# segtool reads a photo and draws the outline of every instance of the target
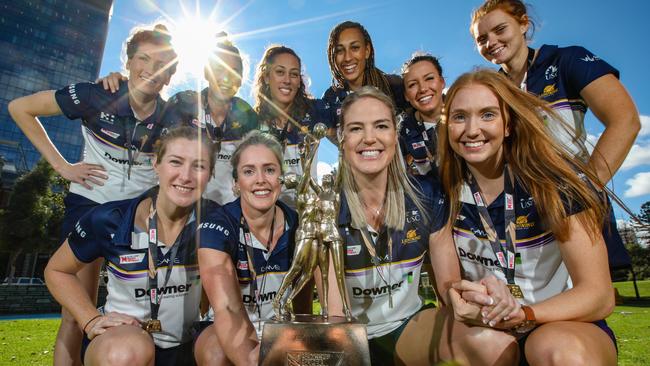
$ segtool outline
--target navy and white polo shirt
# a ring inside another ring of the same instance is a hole
[[[584,145],[586,138],[584,119],[588,107],[580,94],[581,90],[595,80],[607,74],[612,74],[618,78],[619,71],[591,52],[580,46],[560,47],[553,45],[542,45],[533,63],[528,70],[526,82],[527,91],[532,93],[547,101],[550,105],[574,130],[578,145],[560,124],[556,121],[548,121],[548,127],[559,142],[577,154],[581,150],[576,146]],[[587,155],[582,157],[586,161]]]
[[[175,125],[188,125],[203,128],[210,125],[211,131],[221,129],[222,137],[221,146],[215,160],[213,176],[208,183],[203,196],[222,205],[232,201],[236,198],[233,191],[232,169],[230,159],[236,148],[240,144],[243,137],[250,131],[258,128],[258,116],[248,103],[240,98],[234,96],[230,101],[230,110],[220,127],[216,126],[210,114],[208,104],[208,87],[201,92],[202,104],[203,108],[199,109],[195,102],[180,100],[179,96],[182,92],[170,97],[170,104],[175,104],[170,113],[170,118]],[[215,131],[210,134],[215,136]]]
[[[542,224],[542,220],[539,216],[533,198],[515,179],[514,190],[515,201],[516,247],[515,283],[520,286],[524,295],[524,303],[529,304],[537,303],[563,292],[572,287],[571,279],[562,258],[558,243],[552,232]],[[462,206],[453,227],[453,234],[464,278],[473,281],[479,280],[490,272],[506,283],[506,279],[488,240],[480,219],[478,210],[469,186],[464,183],[460,197]],[[501,243],[505,243],[504,193],[502,192],[487,208]],[[583,209],[575,204],[564,203],[567,217],[578,213]]]
[[[341,115],[341,106],[346,97],[353,92],[346,84],[344,88],[338,88],[332,84],[323,94],[322,98],[329,107],[330,111],[330,122],[327,127],[336,128],[339,126],[342,116]],[[384,74],[388,81],[393,95],[392,97],[398,114],[402,111],[407,108],[408,104],[404,97],[404,88],[402,79],[400,76],[392,74]]]
[[[132,316],[141,321],[149,320],[151,315],[150,300],[148,293],[148,237],[146,228],[134,227],[134,221],[137,207],[140,202],[149,196],[148,192],[136,198],[110,202],[96,207],[83,216],[68,237],[68,242],[73,253],[80,262],[89,263],[98,258],[103,258],[107,261],[108,283],[107,287],[108,293],[104,307],[104,312],[118,312]],[[161,321],[163,333],[153,333],[154,344],[162,348],[169,348],[192,340],[189,330],[193,323],[199,320],[199,306],[201,295],[201,286],[197,256],[197,245],[195,240],[196,224],[195,216],[192,215],[180,235],[181,239],[169,281],[166,286],[157,288],[162,297],[158,317]],[[170,258],[170,249],[159,242],[158,251],[158,285],[163,286]],[[204,208],[209,207],[210,203],[204,203]]]
[[[329,127],[329,109],[324,101],[317,99],[309,100],[309,109],[305,115],[298,121],[302,127],[298,128],[292,124],[288,124],[286,132],[286,146],[284,152],[284,173],[294,173],[300,176],[303,174],[301,157],[299,153],[299,144],[303,142],[306,132],[310,132],[316,123],[323,123]],[[296,201],[296,192],[294,188],[287,189],[283,186],[280,198],[283,202],[288,204],[295,209]],[[260,123],[260,131],[269,132],[280,139],[281,138],[282,130],[273,129],[265,120]],[[316,169],[317,165],[313,163],[311,173],[315,177],[317,176]],[[316,156],[314,162],[318,162],[318,156]]]
[[[340,234],[345,243],[345,273],[346,287],[351,304],[352,315],[361,322],[367,323],[368,338],[376,338],[389,333],[396,329],[422,307],[423,302],[418,293],[421,266],[428,251],[430,234],[438,230],[444,225],[446,218],[442,196],[436,185],[432,185],[432,178],[424,179],[420,177],[415,180],[423,193],[422,204],[428,211],[423,214],[407,196],[406,207],[406,222],[403,230],[389,232],[384,228],[380,233],[371,233],[380,262],[379,266],[373,266],[372,258],[365,245],[360,230],[352,226],[352,220],[347,201],[342,193],[341,206],[338,221]],[[392,260],[389,261],[388,248],[388,234],[392,236]],[[392,293],[393,308],[389,307],[389,285]],[[379,275],[380,270],[387,283]]]
[[[135,197],[158,183],[153,167],[153,147],[164,128],[165,122],[161,120],[165,104],[162,98],[158,97],[155,112],[143,121],[136,120],[128,101],[128,84],[122,81],[119,91],[115,93],[104,90],[101,84],[85,83],[73,84],[56,91],[55,98],[63,113],[70,119],[81,119],[84,142],[83,162],[102,165],[106,170],[107,179],[102,187],[89,182],[93,189],[89,190],[77,183],[71,182],[69,191],[101,204],[110,201]],[[127,147],[129,138],[131,142],[132,158],[132,166],[129,180],[127,173],[129,165],[129,156]]]
[[[295,231],[298,225],[296,212],[280,201],[276,204],[282,209],[285,219],[285,230],[272,251],[268,252],[264,243],[251,234],[251,242],[253,249],[253,261],[255,268],[260,310],[259,315],[256,300],[251,294],[250,286],[252,279],[244,237],[244,230],[241,226],[241,217],[242,213],[240,198],[222,207],[209,213],[199,226],[200,248],[208,248],[220,251],[230,255],[238,276],[243,303],[260,339],[264,322],[270,319],[274,314],[272,306],[272,302],[278,291],[285,275],[289,270],[293,256]]]
[[[435,171],[436,164],[434,160],[436,152],[437,144],[436,124],[427,122],[421,122],[416,119],[413,113],[404,111],[398,117],[401,122],[400,135],[400,148],[409,172],[414,175],[427,175],[432,169]]]

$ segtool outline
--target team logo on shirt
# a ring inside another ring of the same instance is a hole
[[[543,97],[548,97],[558,92],[558,90],[555,83],[553,84],[551,84],[544,87],[543,91],[540,95],[540,97],[545,98]]]
[[[553,65],[552,65],[548,67],[545,72],[545,76],[546,80],[550,80],[556,78],[557,76],[558,70],[557,66]]]
[[[601,59],[597,56],[588,54],[584,56],[586,57],[580,58],[582,61],[589,62],[593,62],[598,61]]]
[[[100,112],[99,120],[108,124],[114,124],[115,120],[115,115],[108,113],[101,111],[103,112]]]
[[[519,229],[527,229],[532,227],[535,225],[534,222],[529,222],[528,219],[528,215],[521,215],[516,218],[516,228]]]
[[[241,124],[237,121],[233,121],[231,125],[231,129],[237,129],[241,127]]]
[[[406,238],[401,240],[403,245],[404,245],[415,242],[420,240],[421,236],[418,234],[416,229],[411,229],[406,232]]]
[[[119,263],[122,264],[127,264],[140,263],[144,260],[145,253],[137,253],[133,254],[129,254],[121,255],[119,257]]]

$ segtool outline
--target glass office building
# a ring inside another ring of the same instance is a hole
[[[109,16],[113,0],[21,0],[17,1],[3,1],[0,5],[0,48],[2,52],[0,59],[0,154],[4,161],[3,173],[7,175],[27,169],[31,169],[41,156],[11,119],[7,110],[7,104],[13,99],[42,90],[57,89],[74,82],[95,80],[98,76],[108,29]],[[75,162],[80,160],[83,142],[78,121],[71,121],[64,117],[41,118],[44,126],[54,143],[68,161]]]

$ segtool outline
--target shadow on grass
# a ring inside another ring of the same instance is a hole
[[[623,299],[623,303],[618,305],[624,306],[635,307],[650,307],[650,297],[641,297],[638,299],[635,297],[623,296],[622,299]]]

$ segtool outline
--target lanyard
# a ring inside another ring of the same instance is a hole
[[[162,299],[162,295],[158,293],[158,270],[157,272],[158,257],[157,215],[155,205],[156,198],[155,195],[151,197],[152,201],[148,222],[149,224],[149,273],[148,288],[150,295],[151,318],[155,321],[158,317],[158,313]],[[170,278],[172,272],[173,266],[180,244],[185,241],[184,237],[189,230],[183,230],[170,249],[169,261],[167,266],[167,270],[164,282],[161,288],[165,288]]]
[[[243,232],[244,240],[244,244],[246,251],[249,270],[251,274],[251,281],[249,287],[250,292],[249,293],[251,299],[255,299],[254,305],[258,314],[258,328],[261,328],[261,314],[260,297],[265,288],[265,284],[267,276],[263,277],[262,282],[261,291],[258,291],[257,284],[257,275],[253,259],[254,259],[253,244],[250,230],[246,220],[242,212],[240,223]],[[270,246],[274,235],[274,227],[276,216],[275,205],[273,208],[274,211],[270,228],[270,234],[267,243],[267,250]],[[263,270],[261,274],[265,274]]]
[[[208,138],[214,142],[216,146],[216,152],[220,151],[222,141],[224,136],[224,132],[227,127],[227,115],[221,126],[218,126],[212,122],[211,112],[207,103],[204,111],[204,120],[206,128],[206,132],[208,136]]]
[[[136,149],[135,154],[132,150],[133,140],[135,137],[138,127],[142,122],[136,119],[134,127],[132,131],[129,131],[128,127],[128,123],[131,119],[131,117],[126,117],[122,119],[124,126],[126,143],[125,143],[127,151],[128,160],[127,177],[129,180],[130,178],[131,171],[135,161],[138,157],[149,137],[146,133],[142,138],[140,143],[140,147]]]
[[[474,198],[483,227],[487,235],[487,238],[503,272],[509,285],[515,285],[514,277],[515,273],[515,227],[514,192],[513,185],[507,164],[504,166],[504,185],[505,207],[504,211],[505,233],[506,238],[505,245],[501,243],[497,235],[496,229],[489,215],[484,198],[476,181],[472,174],[468,172],[468,182]]]
[[[381,267],[381,260],[378,255],[376,250],[375,245],[371,244],[371,236],[366,226],[360,229],[361,234],[364,243],[371,257],[371,260],[379,275],[381,279],[384,283],[388,289],[389,299],[389,307],[393,309],[392,292],[392,287],[389,282],[391,278],[392,250],[393,249],[392,242],[392,236],[389,229],[387,230],[388,242],[387,249],[388,247],[388,279],[384,274],[383,270]]]

